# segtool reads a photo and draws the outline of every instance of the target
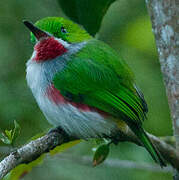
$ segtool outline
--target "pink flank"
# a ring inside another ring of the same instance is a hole
[[[103,117],[110,116],[107,113],[96,108],[80,103],[78,103],[72,102],[64,98],[63,96],[58,89],[55,88],[54,85],[51,85],[51,86],[47,88],[47,94],[48,98],[56,104],[58,105],[59,104],[70,104],[75,107],[82,111],[88,112],[92,111],[90,112],[97,112],[103,116]]]
[[[60,56],[66,52],[67,52],[67,49],[59,42],[52,37],[45,39],[39,42],[34,48],[34,49],[36,52],[36,57],[32,60],[39,61],[43,61],[53,59],[57,57],[58,56]]]

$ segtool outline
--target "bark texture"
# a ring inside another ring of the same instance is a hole
[[[176,139],[176,148],[179,152],[179,1],[175,0],[146,0],[147,5],[149,13],[151,17],[152,26],[155,37],[157,48],[159,54],[159,58],[161,66],[161,70],[163,74],[163,77],[166,88],[168,99],[169,104],[171,112],[171,115],[173,123],[173,127],[174,135]],[[174,179],[179,179],[179,174]]]
[[[72,136],[71,138],[69,137],[62,131],[61,133],[57,132],[48,133],[48,134],[29,143],[20,148],[13,152],[8,156],[1,161],[0,164],[0,179],[2,178],[9,172],[14,168],[20,164],[27,163],[31,162],[36,159],[42,154],[46,152],[48,152],[52,149],[57,146],[75,139]]]

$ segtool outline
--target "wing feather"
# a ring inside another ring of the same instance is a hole
[[[135,88],[132,90],[124,86],[121,82],[122,77],[119,77],[117,73],[111,68],[103,64],[99,64],[99,63],[89,59],[80,59],[79,57],[69,61],[69,62],[65,70],[60,72],[54,77],[53,82],[56,88],[62,92],[68,92],[66,94],[71,93],[73,98],[72,101],[79,101],[78,97],[82,97],[80,99],[81,103],[97,108],[127,122],[130,121],[141,124],[145,117],[145,113],[143,109],[143,105],[140,98],[136,92]]]

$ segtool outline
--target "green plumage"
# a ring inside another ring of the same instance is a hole
[[[142,123],[145,118],[147,110],[147,106],[142,94],[135,85],[133,73],[127,65],[114,50],[104,43],[91,37],[81,28],[77,25],[69,21],[62,18],[47,18],[36,23],[37,26],[43,30],[47,31],[55,36],[72,43],[77,42],[87,41],[87,43],[78,53],[71,55],[67,64],[63,71],[61,71],[55,75],[53,82],[55,86],[64,96],[68,93],[72,94],[72,101],[86,104],[99,109],[118,119],[125,121],[125,122],[137,136],[156,162],[160,163],[163,167],[165,164],[160,154],[151,142],[142,127]],[[58,30],[61,26],[65,27],[69,33],[65,36]]]
[[[163,167],[164,163],[159,153],[156,149],[152,144],[144,131],[142,127],[142,122],[145,117],[146,108],[143,104],[144,99],[141,99],[138,95],[134,86],[134,82],[133,75],[129,68],[125,63],[110,47],[103,43],[94,39],[89,41],[87,45],[77,54],[71,57],[71,59],[64,70],[60,72],[55,76],[53,81],[56,88],[63,92],[64,91],[71,93],[74,97],[73,101],[77,101],[80,94],[80,102],[97,108],[103,111],[108,113],[114,117],[124,120],[137,136],[152,156],[155,161],[160,163]]]
[[[83,103],[100,109],[107,112],[116,117],[120,117],[126,115],[128,120],[128,115],[132,121],[135,121],[141,124],[141,120],[143,120],[144,116],[143,108],[141,100],[137,95],[136,91],[133,85],[134,83],[133,75],[128,67],[122,59],[120,59],[116,52],[108,46],[100,41],[94,39],[89,41],[85,47],[78,53],[72,56],[65,69],[57,74],[54,78],[54,83],[56,88],[62,91],[67,91],[77,97],[80,93],[83,97]],[[101,104],[107,104],[102,109]],[[131,108],[127,106],[131,104]],[[127,104],[123,103],[124,100]],[[119,107],[121,108],[119,112]],[[133,110],[130,109],[133,107]]]
[[[41,29],[42,30],[49,32],[54,35],[54,36],[62,39],[71,43],[75,43],[84,41],[93,38],[83,29],[81,27],[80,29],[78,25],[69,20],[67,20],[61,17],[48,17],[36,22],[35,25]],[[66,29],[69,31],[66,33],[61,32],[61,27],[63,26]],[[35,37],[32,32],[31,35],[31,41],[34,42],[35,42]]]

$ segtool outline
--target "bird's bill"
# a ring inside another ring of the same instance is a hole
[[[23,22],[28,29],[33,33],[37,40],[40,40],[42,38],[49,37],[49,35],[45,32],[38,28],[28,21],[23,21]]]

